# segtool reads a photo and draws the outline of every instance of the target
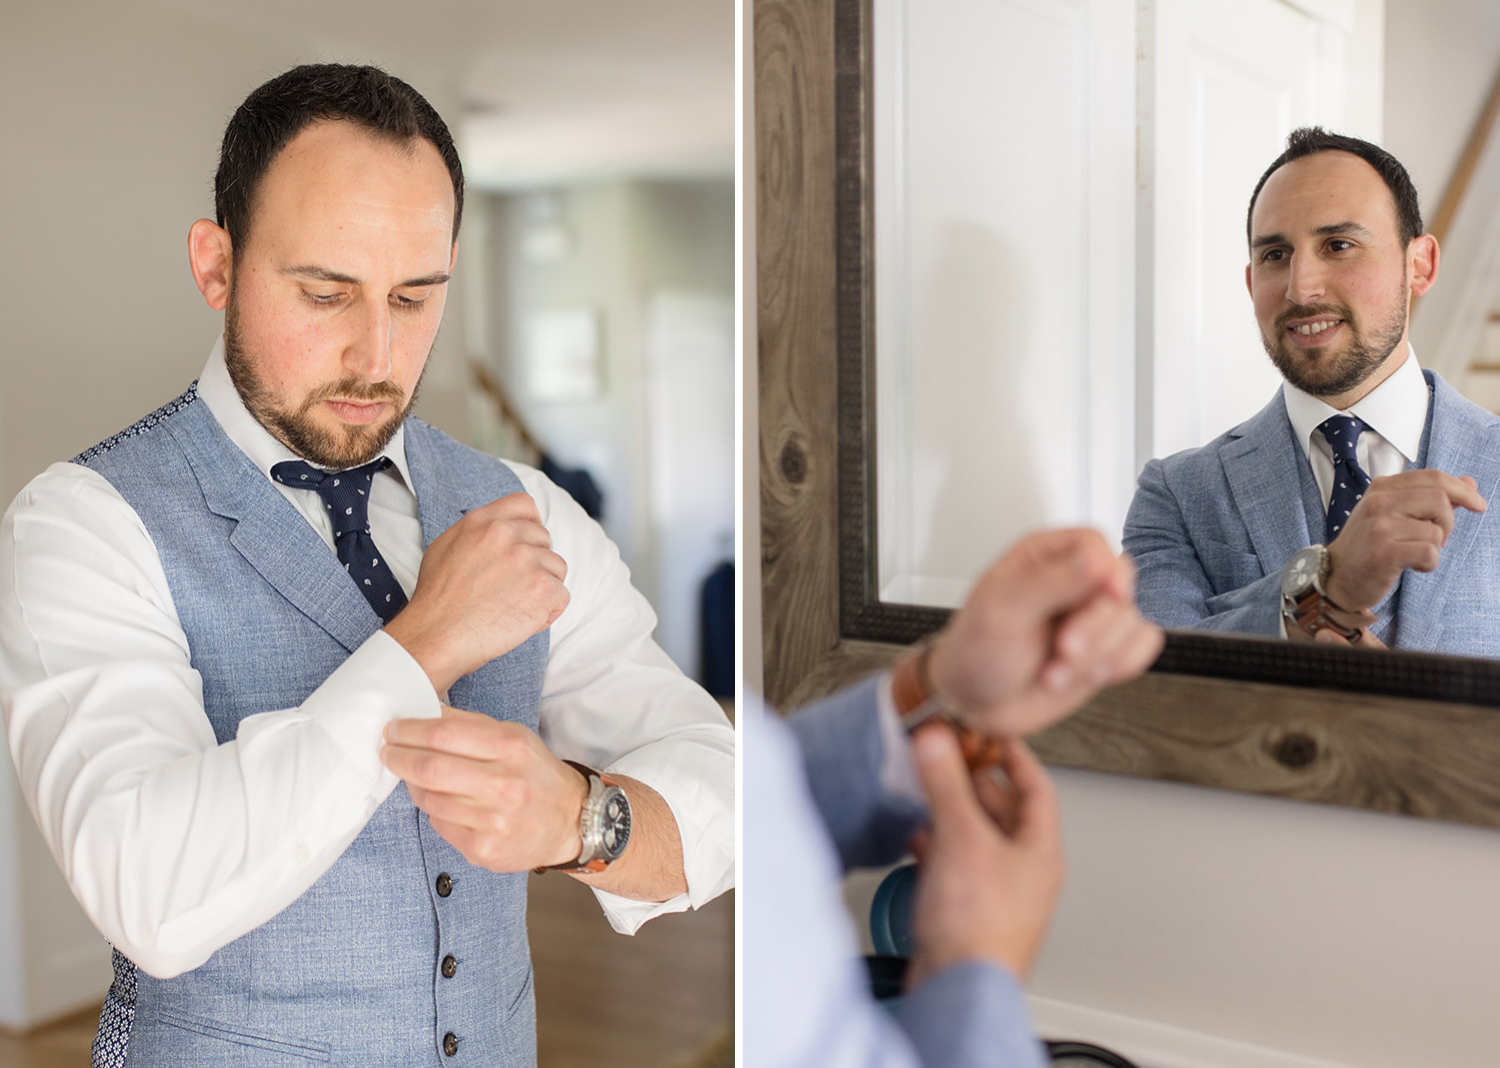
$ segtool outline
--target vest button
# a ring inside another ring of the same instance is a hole
[[[445,898],[451,894],[452,890],[452,880],[448,873],[444,872],[439,874],[436,880],[436,889],[439,896]]]
[[[441,973],[444,978],[452,979],[455,975],[457,970],[457,963],[455,957],[450,954],[444,957],[441,963]]]
[[[455,1056],[458,1050],[458,1041],[457,1037],[454,1033],[450,1032],[443,1037],[443,1050],[445,1054],[450,1057]]]

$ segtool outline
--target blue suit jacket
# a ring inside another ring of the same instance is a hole
[[[1279,573],[1296,550],[1323,541],[1325,508],[1304,451],[1296,440],[1279,391],[1261,412],[1210,443],[1145,465],[1127,516],[1123,544],[1140,568],[1138,599],[1142,613],[1162,625],[1267,635],[1279,634]],[[1424,371],[1430,390],[1428,417],[1416,466],[1472,476],[1493,509],[1481,515],[1458,509],[1454,530],[1434,573],[1407,571],[1376,612],[1382,616],[1375,633],[1392,646],[1412,650],[1495,657],[1500,653],[1500,417],[1468,401],[1432,371]]]

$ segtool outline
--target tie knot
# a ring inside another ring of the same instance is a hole
[[[368,506],[374,475],[389,466],[392,461],[387,457],[381,457],[363,466],[342,471],[324,471],[303,461],[286,461],[275,464],[271,469],[272,478],[286,486],[315,491],[325,504],[332,522],[335,538],[354,532],[368,533]]]
[[[1351,461],[1355,459],[1358,439],[1365,426],[1361,420],[1355,417],[1335,414],[1317,427],[1331,446],[1336,464],[1341,461]]]

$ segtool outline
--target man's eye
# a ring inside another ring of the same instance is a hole
[[[1352,242],[1345,239],[1333,239],[1328,244],[1329,251],[1341,252],[1353,247]]]
[[[343,293],[333,293],[329,294],[308,292],[304,290],[304,297],[310,303],[316,306],[330,306],[339,302],[342,299]]]
[[[392,298],[392,303],[405,310],[416,310],[422,308],[426,302],[427,298],[425,295],[419,299],[399,294],[394,294]]]
[[[1286,253],[1284,249],[1273,249],[1265,250],[1262,257],[1262,262],[1277,262],[1285,259]]]

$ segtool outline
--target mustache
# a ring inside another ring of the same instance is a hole
[[[325,400],[338,399],[359,402],[376,402],[387,401],[399,406],[405,403],[406,396],[399,386],[392,382],[365,383],[351,377],[326,384],[315,389],[305,398],[301,408],[304,412]]]
[[[1280,314],[1275,321],[1278,331],[1285,330],[1293,320],[1303,319],[1320,316],[1329,316],[1341,319],[1354,325],[1354,317],[1350,308],[1331,304],[1316,304],[1312,305],[1300,305],[1289,309]]]

